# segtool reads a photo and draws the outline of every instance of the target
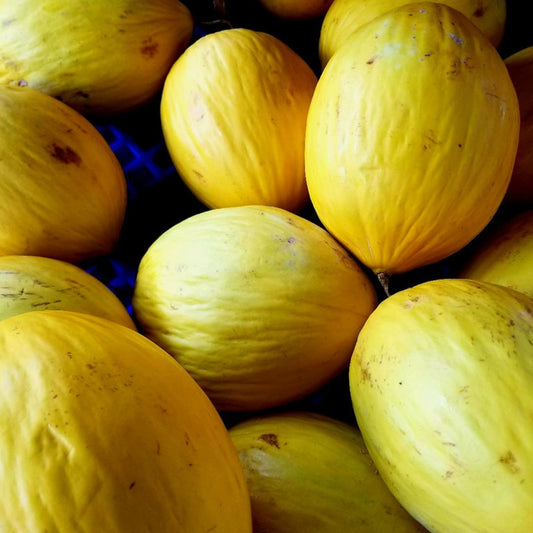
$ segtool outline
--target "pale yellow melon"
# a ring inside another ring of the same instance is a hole
[[[470,248],[458,273],[460,277],[475,279],[494,283],[508,287],[533,297],[533,209],[516,214],[492,227],[482,237],[475,247]]]
[[[347,43],[333,56],[321,75],[309,109],[306,137],[306,176],[311,200],[322,223],[347,248],[376,274],[387,275],[404,272],[439,261],[460,250],[485,228],[501,204],[509,184],[517,151],[520,123],[518,99],[504,61],[486,37],[460,12],[442,4],[424,2],[401,6],[374,19],[354,32]]]
[[[410,4],[409,0],[334,0],[327,12],[321,27],[319,39],[319,57],[323,68],[332,56],[349,38],[354,31],[374,18],[402,5]],[[505,0],[442,0],[441,3],[459,11],[483,32],[495,47],[499,45],[504,35],[507,17],[507,8]]]
[[[350,365],[350,387],[357,421],[371,456],[384,481],[403,506],[432,532],[452,533],[480,532],[489,533],[522,533],[533,530],[533,344],[533,299],[509,288],[482,281],[459,279],[442,279],[422,283],[394,294],[380,303],[362,328]]]
[[[115,321],[125,326],[135,329],[135,325],[126,308],[115,294],[103,283],[80,267],[64,261],[40,256],[0,256],[0,320],[26,312],[39,310],[60,309],[88,313]]]
[[[304,218],[279,208],[264,206],[240,206],[208,210],[188,218],[168,229],[152,243],[141,259],[133,295],[133,312],[141,331],[175,357],[197,381],[220,410],[252,410],[278,406],[314,392],[347,367],[359,330],[376,304],[376,293],[367,273],[324,229]]]
[[[308,202],[304,168],[304,148],[305,126],[310,101],[316,85],[316,75],[304,59],[279,39],[267,33],[244,28],[233,28],[205,35],[188,48],[172,67],[165,81],[161,103],[161,121],[166,144],[179,175],[197,197],[210,208],[244,205],[272,205],[296,212]]]

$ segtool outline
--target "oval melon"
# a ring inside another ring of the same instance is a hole
[[[128,111],[147,102],[157,95],[172,64],[188,45],[193,33],[193,18],[188,8],[178,0],[114,0],[110,2],[106,0],[39,0],[0,0],[0,84],[11,86],[27,86],[57,98],[84,114],[107,115]]]
[[[304,142],[306,117],[317,79],[311,68],[301,57],[282,41],[270,34],[245,28],[233,28],[205,35],[188,48],[172,67],[165,81],[161,102],[161,119],[166,145],[181,178],[198,198],[210,208],[243,205],[272,205],[296,212],[308,202],[304,170]]]
[[[499,208],[508,186],[516,155],[520,124],[517,95],[503,60],[485,36],[461,13],[443,4],[424,2],[401,6],[374,19],[354,32],[347,43],[334,55],[321,75],[309,109],[306,138],[306,174],[311,200],[323,225],[361,261],[376,273],[394,274],[408,271],[443,259],[461,249],[483,230]]]
[[[327,11],[322,24],[319,39],[319,57],[323,68],[332,56],[349,38],[354,31],[374,18],[400,6],[411,3],[407,0],[335,0]],[[506,0],[441,0],[441,3],[459,11],[484,33],[496,48],[502,40],[505,30],[507,15]]]
[[[357,428],[347,423],[317,413],[290,411],[265,415],[243,421],[230,428],[229,432],[243,466],[251,499],[254,533],[307,533],[311,531],[334,533],[354,531],[372,533],[377,531],[405,533],[426,531],[398,504],[378,474]]]
[[[127,200],[127,190],[124,172],[117,158],[99,131],[81,114],[53,97],[27,87],[0,87],[0,176],[0,202],[2,206],[0,213],[0,255],[39,255],[77,263],[89,258],[109,254],[118,241],[124,220]]]
[[[59,309],[88,313],[115,321],[125,326],[135,329],[135,325],[126,308],[115,294],[102,282],[78,266],[59,260],[37,256],[0,256],[0,320],[19,314],[36,310]]]
[[[170,228],[154,241],[140,261],[133,297],[133,312],[141,331],[175,357],[197,381],[219,409],[228,411],[261,409],[283,404],[315,391],[346,368],[360,328],[376,304],[376,292],[366,273],[348,253],[321,227],[304,218],[279,208],[264,206],[240,206],[209,210],[190,217]]]
[[[458,273],[458,277],[469,278],[490,282],[509,287],[533,298],[533,209],[518,213],[490,228],[469,252]]]
[[[369,452],[386,484],[404,507],[431,531],[446,532],[522,533],[533,530],[533,320],[533,299],[509,288],[486,282],[461,279],[442,279],[422,283],[394,294],[380,303],[362,328],[350,365],[349,379],[355,414]]]
[[[0,321],[0,428],[0,530],[5,533],[57,531],[71,532],[202,533],[212,530],[228,533],[251,533],[250,503],[242,468],[228,433],[213,405],[184,369],[163,350],[135,331],[105,319],[72,311],[48,310],[22,314]]]

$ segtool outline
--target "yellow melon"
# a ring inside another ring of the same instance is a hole
[[[251,533],[250,503],[242,468],[228,432],[212,404],[184,369],[163,350],[135,331],[105,319],[71,311],[49,310],[20,314],[0,322],[0,427],[0,530],[4,533],[56,531],[198,533],[215,530],[225,533]]]
[[[51,309],[60,309],[88,313],[115,321],[125,326],[135,329],[135,325],[126,308],[115,294],[102,282],[78,266],[59,260],[38,256],[0,256],[0,320],[26,312]]]
[[[208,207],[230,207],[238,205],[272,205],[296,212],[308,202],[304,171],[304,148],[305,126],[309,104],[316,84],[316,76],[308,64],[281,40],[269,34],[244,28],[233,28],[209,34],[196,41],[176,62],[166,78],[161,103],[161,118],[165,142],[180,176],[196,196]]]
[[[117,158],[99,131],[81,114],[53,97],[27,87],[0,87],[0,174],[2,178],[0,182],[0,255],[37,255],[75,262],[110,253],[118,241],[124,219],[127,200],[127,190],[124,172]]]
[[[441,260],[462,248],[483,230],[499,208],[508,186],[517,150],[520,122],[517,94],[503,60],[485,36],[461,13],[443,4],[424,2],[401,6],[374,19],[354,32],[346,45],[334,55],[322,73],[310,105],[306,137],[306,174],[311,200],[323,225],[366,265],[378,274],[400,273]]]
[[[441,279],[423,283],[396,293],[381,302],[362,328],[350,365],[349,379],[355,414],[369,452],[386,484],[404,507],[431,531],[452,533],[477,532],[521,533],[533,530],[533,349],[533,299],[509,288],[486,282],[461,279]]]
[[[334,0],[327,12],[322,24],[319,39],[319,59],[323,68],[332,56],[349,38],[354,31],[374,18],[400,6],[411,3],[407,0]],[[507,16],[506,0],[443,0],[439,3],[446,5],[459,11],[483,32],[495,47],[499,45],[504,35]]]
[[[157,95],[172,64],[189,43],[193,30],[193,18],[188,8],[178,0],[152,0],[148,2],[141,0],[93,0],[89,2],[82,0],[42,0],[38,2],[31,0],[0,0],[0,84],[12,86],[28,86],[58,98],[84,114],[105,115],[126,111],[145,103]]]
[[[533,209],[516,214],[492,227],[468,253],[459,271],[457,276],[490,282],[509,287],[533,298]]]
[[[313,530],[321,533],[358,532],[373,533],[377,531],[403,533],[427,531],[403,509],[377,473],[360,433],[354,426],[327,416],[309,412],[288,411],[248,419],[231,427],[229,432],[243,466],[251,499],[254,533],[308,533]]]
[[[349,254],[320,226],[280,208],[264,206],[239,206],[209,210],[190,217],[170,228],[154,241],[141,259],[133,295],[133,312],[142,332],[176,358],[197,381],[219,409],[229,411],[261,409],[280,405],[312,393],[346,368],[360,328],[376,304],[376,292],[367,274]]]

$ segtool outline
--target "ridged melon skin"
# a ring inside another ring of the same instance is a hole
[[[27,87],[0,87],[0,174],[2,178],[0,182],[0,255],[35,255],[55,258],[74,263],[110,253],[118,241],[125,215],[127,199],[127,185],[123,169],[109,145],[94,125],[78,112],[53,97]]]
[[[533,298],[533,210],[520,212],[490,228],[470,252],[458,273],[458,277],[469,278],[489,282],[505,286],[523,293]]]
[[[348,39],[351,34],[359,27],[388,11],[409,3],[408,0],[334,0],[327,12],[322,23],[319,41],[319,54],[322,67],[326,65],[331,57]],[[503,38],[507,16],[506,0],[443,0],[439,2],[459,11],[481,30],[495,47],[499,45]]]
[[[194,18],[188,8],[178,0],[152,0],[148,2],[140,0],[93,0],[89,2],[82,0],[43,0],[36,2],[29,0],[1,0],[0,5],[0,84],[31,87],[61,100],[84,114],[107,115],[128,111],[149,101],[161,90],[165,77],[173,63],[191,41]]]
[[[115,321],[127,327],[137,329],[126,308],[117,296],[102,282],[81,268],[65,261],[39,256],[0,256],[0,320],[26,312],[51,309],[60,309],[88,313]]]
[[[349,376],[354,411],[368,450],[386,484],[404,507],[431,531],[444,533],[489,532],[523,533],[533,528],[533,300],[524,294],[487,282],[459,279],[443,279],[426,282],[394,294],[380,304],[362,328],[351,362]]]
[[[229,431],[243,465],[251,498],[254,533],[307,533],[314,530],[323,533],[335,533],[353,531],[372,533],[377,531],[405,533],[427,531],[399,505],[377,473],[359,431],[352,425],[317,413],[288,411],[249,419],[231,427]]]
[[[333,56],[320,77],[309,109],[306,138],[306,174],[311,200],[321,221],[330,232],[367,266],[377,273],[396,274],[439,261],[462,248],[482,231],[495,214],[507,190],[517,150],[520,121],[517,95],[503,60],[485,36],[461,13],[442,4],[426,2],[401,6],[374,19],[354,32],[347,43]]]
[[[0,322],[0,428],[0,530],[4,533],[56,531],[82,533],[99,531],[112,532],[204,533],[214,529],[226,533],[251,533],[250,504],[242,468],[228,433],[213,405],[181,366],[165,352],[135,331],[105,319],[71,311],[47,310],[18,315]]]
[[[376,292],[366,272],[324,229],[304,218],[279,208],[264,206],[241,206],[209,210],[190,217],[170,228],[154,241],[141,259],[133,295],[133,312],[141,331],[171,354],[192,374],[220,410],[252,410],[277,406],[314,392],[347,367],[360,328],[377,303]]]
[[[306,61],[281,40],[270,34],[246,28],[232,28],[206,35],[196,41],[175,62],[165,81],[161,102],[161,122],[166,145],[180,176],[195,195],[208,207],[217,208],[244,205],[272,205],[297,213],[309,200],[305,179],[304,162],[305,125],[310,101],[318,79]]]

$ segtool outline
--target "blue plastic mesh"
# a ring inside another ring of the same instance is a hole
[[[163,212],[157,212],[148,202],[142,212],[139,206],[143,205],[144,197],[157,197],[159,191],[151,192],[159,185],[167,180],[176,184],[181,183],[167,150],[160,127],[157,101],[146,108],[105,123],[95,123],[96,127],[108,143],[122,166],[126,178],[128,197],[128,212],[119,243],[116,249],[109,255],[88,260],[81,266],[106,285],[117,295],[132,315],[131,301],[138,264],[144,251],[152,240],[164,229],[174,221],[178,221],[180,217],[177,213],[174,218],[164,224],[160,222]]]
[[[127,179],[128,196],[131,201],[147,188],[175,173],[175,169],[168,155],[163,139],[157,137],[153,139],[153,144],[145,148],[139,145],[132,136],[114,124],[109,124],[97,128],[107,141],[121,164]]]

